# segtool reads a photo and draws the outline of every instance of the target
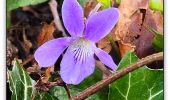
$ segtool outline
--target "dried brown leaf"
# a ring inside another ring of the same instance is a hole
[[[26,6],[22,7],[23,12],[24,11],[28,11],[32,13],[33,13],[34,16],[38,18],[40,17],[38,13],[30,6]]]
[[[108,38],[106,37],[104,38],[97,43],[97,47],[100,48],[108,53],[111,51],[112,47],[110,42]]]
[[[161,13],[159,12],[155,12],[151,10],[148,8],[149,0],[121,0],[121,3],[119,7],[120,13],[120,17],[118,22],[117,25],[112,32],[112,35],[115,40],[118,40],[119,47],[122,57],[127,51],[131,50],[135,50],[139,57],[143,57],[148,55],[149,54],[153,53],[152,40],[154,36],[154,35],[147,30],[144,26],[144,24],[148,25],[152,27],[158,31],[162,32],[163,29],[161,28],[163,27],[162,20],[163,19]]]
[[[6,50],[7,48],[6,53],[6,62],[7,66],[10,66],[12,61],[16,56],[18,52],[18,49],[13,45],[9,39],[7,39],[7,46]]]
[[[40,67],[36,64],[34,63],[32,66],[27,68],[26,70],[28,73],[29,74],[33,73],[34,72],[39,73],[40,69]]]
[[[128,32],[128,28],[131,23],[132,22],[131,17],[134,13],[140,9],[146,9],[148,8],[148,4],[149,0],[134,0],[136,1],[132,0],[121,0],[121,3],[119,7],[120,13],[119,21],[118,21],[115,33],[116,35],[116,39],[120,40],[124,40],[123,39],[126,35]]]
[[[46,22],[42,28],[37,40],[38,41],[38,45],[41,45],[47,41],[53,39],[53,33],[55,30],[55,24],[53,22],[50,24],[46,24]]]
[[[122,58],[128,51],[134,51],[135,50],[135,46],[128,43],[126,43],[126,44],[120,41],[118,42],[121,55]]]
[[[31,42],[29,41],[31,40],[28,40],[25,33],[23,33],[23,42],[24,46],[26,49],[27,51],[28,49],[28,53],[29,51],[33,46]]]
[[[146,12],[145,18],[141,31],[139,33],[140,35],[138,39],[137,38],[135,43],[136,47],[136,51],[137,55],[141,58],[151,54],[155,53],[155,51],[152,45],[152,41],[154,37],[154,33],[150,32],[145,26],[145,25],[149,26],[154,29],[162,33],[163,33],[163,17],[161,13],[157,11],[153,11],[149,9],[147,9]],[[134,30],[133,32],[135,32]]]
[[[111,32],[115,34],[112,34],[114,39],[117,40],[119,40],[118,44],[119,44],[121,56],[123,56],[126,52],[130,50],[134,50],[135,45],[134,44],[134,37],[138,36],[136,35],[138,34],[134,34],[130,33],[129,28],[130,24],[131,26],[132,20],[132,16],[140,9],[144,9],[148,8],[148,6],[149,0],[121,0],[121,3],[119,7],[120,13],[120,17],[116,27],[115,28],[115,29]],[[138,27],[142,21],[142,14],[139,14],[138,19],[140,21],[139,25],[135,26],[136,28],[133,29],[139,29]]]
[[[94,9],[97,4],[97,1],[95,0],[88,0],[90,1],[86,3],[84,7],[84,16],[87,18],[92,9]]]
[[[41,76],[41,80],[43,83],[47,83],[50,77],[52,72],[54,72],[54,66],[50,67],[49,67],[46,69],[44,74],[42,78]]]

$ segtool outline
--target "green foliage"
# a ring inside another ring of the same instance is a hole
[[[83,8],[86,3],[87,2],[90,0],[78,0],[78,1]]]
[[[7,16],[6,20],[7,26],[5,27],[9,28],[11,23],[10,24],[11,20],[10,11],[7,11],[6,18]]]
[[[88,100],[139,100],[147,99],[152,100],[162,100],[163,98],[163,70],[154,70],[148,69],[146,66],[139,69],[128,74],[109,85],[109,88],[107,87],[95,94],[86,99]],[[33,82],[33,81],[26,71],[24,69],[18,62],[19,61],[15,61],[11,72],[8,69],[8,80],[10,87],[11,92],[12,90],[12,100],[30,100],[31,98],[35,100],[68,100],[68,96],[66,91],[64,87],[60,86],[56,86],[52,88],[51,88],[49,92],[40,92],[34,91]],[[94,73],[89,77],[84,80],[81,84],[77,85],[70,85],[70,92],[71,96],[73,96],[99,81],[102,79],[102,74],[97,68]],[[128,52],[124,58],[123,58],[118,66],[118,70],[124,68],[124,67],[137,61],[139,59],[138,58],[134,53],[130,52],[129,53]]]
[[[50,93],[46,92],[38,92],[35,96],[33,100],[58,100],[58,98],[53,97]]]
[[[14,67],[13,65],[12,71],[8,70],[8,80],[10,88],[10,89],[12,92],[12,100],[32,100],[30,99],[37,100],[55,100],[57,99],[50,94],[46,92],[41,92],[34,90],[34,82],[28,74],[24,69],[19,63],[17,60],[15,61],[14,62]]]
[[[68,96],[66,91],[64,87],[62,86],[54,86],[56,87],[52,87],[50,90],[50,94],[52,95],[60,100],[68,100]],[[75,93],[76,91],[77,90],[71,89],[70,90],[71,94]]]
[[[163,100],[163,70],[154,70],[148,69],[145,65],[145,67],[140,68],[126,75],[109,85],[109,100]],[[128,52],[121,61],[118,67],[118,69],[121,69],[128,65],[133,63],[137,61],[138,59],[138,57],[132,52]]]
[[[51,95],[52,95],[60,100],[68,100],[68,96],[66,91],[64,87],[60,86],[57,86],[53,87],[50,91]],[[70,93],[72,96],[78,94],[76,93],[83,91],[81,90],[80,89],[71,87],[69,90],[70,90]],[[96,94],[88,98],[86,99],[88,100],[95,100],[93,99],[98,100],[99,100],[97,95]]]
[[[46,1],[48,0],[7,0],[7,11],[10,11],[19,7],[27,6],[30,5],[34,5],[45,2]]]
[[[154,33],[154,38],[152,42],[153,46],[154,46],[155,50],[159,51],[163,51],[164,45],[164,38],[163,34],[157,31],[151,27],[147,26],[147,28],[150,32]]]
[[[153,32],[155,36],[152,42],[152,43],[154,47],[157,51],[163,51],[164,47],[164,42],[163,44],[164,40],[164,37],[162,33],[155,31],[157,30],[152,29]]]
[[[109,0],[96,0],[101,3],[102,3],[104,8],[108,8],[111,7],[112,4],[110,3],[113,1]]]
[[[156,33],[152,43],[156,50],[161,51],[163,51],[163,47],[164,49],[163,44],[164,38],[162,34]]]
[[[14,65],[12,69],[12,71],[9,71],[8,69],[8,79],[11,92],[12,90],[12,95],[11,99],[14,100],[30,100],[30,99],[33,95],[33,90],[34,92],[33,85],[33,81],[27,73],[19,63],[18,61],[14,61]]]
[[[156,10],[163,12],[163,2],[162,4],[161,0],[150,0],[150,1],[149,5],[151,9]]]
[[[8,69],[8,77],[10,88],[10,89],[12,92],[12,100],[30,100],[30,98],[33,98],[35,100],[68,100],[68,98],[66,90],[65,91],[64,87],[58,86],[54,86],[56,87],[51,88],[49,92],[34,91],[33,82],[33,81],[26,71],[24,69],[18,62],[19,61],[15,61],[14,64],[12,71],[9,71]],[[102,79],[102,75],[100,71],[97,68],[94,73],[89,77],[85,79],[82,83],[76,86],[74,85],[70,85],[70,90],[71,96],[73,96],[77,94],[77,93],[82,91],[90,86],[94,84]],[[97,93],[93,95],[86,99],[89,100],[102,100],[107,99],[108,95],[108,86]]]
[[[121,3],[121,0],[116,0],[116,3],[119,4]]]
[[[101,72],[97,69],[96,69],[92,76],[89,77],[84,80],[81,84],[77,85],[72,85],[68,86],[71,88],[69,88],[71,96],[73,96],[77,94],[77,93],[82,91],[92,85],[101,80],[102,76]],[[68,96],[65,89],[63,89],[65,88],[60,86],[56,86],[50,89],[51,96],[52,95],[60,100],[68,100]],[[86,99],[87,100],[107,100],[108,96],[108,87],[107,87],[103,89],[102,90]]]
[[[27,6],[30,5],[34,5],[45,2],[46,1],[48,0],[7,0],[7,28],[11,27],[10,26],[10,16],[11,10],[13,10],[19,7]]]

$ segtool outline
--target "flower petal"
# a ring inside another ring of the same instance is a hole
[[[34,55],[35,59],[41,67],[48,67],[54,65],[56,61],[61,54],[68,46],[73,40],[73,39],[69,37],[64,37],[66,38],[60,38],[51,40],[45,43],[36,50]]]
[[[114,71],[117,69],[117,66],[113,61],[112,57],[107,53],[99,48],[96,47],[95,49],[95,53],[96,55],[102,63],[109,67]]]
[[[119,17],[119,10],[116,8],[108,8],[108,9],[101,11],[91,15],[92,16],[88,16],[90,17],[88,18],[86,27],[85,32],[85,38],[94,42],[96,42],[103,38],[110,32],[117,22]]]
[[[94,54],[89,56],[85,59],[84,60],[83,62],[79,59],[76,58],[76,56],[73,51],[72,51],[68,48],[66,52],[67,53],[65,53],[60,65],[60,73],[61,77],[65,83],[70,84],[74,84],[74,85],[78,84],[86,78],[86,77],[90,75],[94,72],[95,66]]]
[[[69,33],[70,33],[71,36],[82,36],[82,35],[84,28],[84,23],[83,10],[82,8],[77,1],[78,0],[64,0],[62,8],[62,16],[64,24],[64,25]]]

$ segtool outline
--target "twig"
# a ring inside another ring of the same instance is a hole
[[[108,76],[113,73],[108,69],[107,69],[105,65],[104,65],[99,61],[96,60],[95,62],[96,64],[95,65],[102,71],[104,75]]]
[[[121,70],[118,71],[114,74],[107,77],[109,78],[106,78],[98,82],[94,85],[81,92],[75,96],[70,99],[71,100],[80,100],[84,99],[100,90],[101,89],[114,81],[127,74],[130,72],[131,72],[147,64],[151,63],[155,61],[162,60],[163,58],[163,52],[159,52],[161,53],[158,53],[148,56],[137,61],[137,62],[130,65]]]
[[[67,84],[64,84],[64,87],[67,93],[69,100],[71,97],[71,96],[69,88]]]
[[[114,57],[118,59],[120,62],[121,57],[120,56],[120,52],[118,47],[116,43],[115,42],[115,41],[110,33],[107,37],[109,40],[111,44],[113,52],[114,52]]]
[[[63,36],[67,36],[62,25],[59,17],[59,12],[58,14],[57,8],[58,4],[57,4],[56,0],[51,0],[49,3],[50,8],[53,16],[54,18],[54,22],[57,29],[62,31],[63,35]]]
[[[55,82],[51,82],[43,83],[43,81],[41,79],[37,81],[36,85],[35,86],[36,90],[47,91],[49,91],[49,89],[55,86],[63,86],[65,84],[61,78],[57,79]]]
[[[50,82],[50,84],[48,88],[54,87],[55,86],[59,86],[57,85],[62,86],[65,84],[63,80],[60,78],[54,82]]]
[[[98,11],[99,9],[102,5],[103,4],[99,2],[95,7],[96,8],[92,9],[89,15],[90,16]]]
[[[34,56],[32,55],[28,57],[22,64],[24,66],[30,62],[34,59]]]

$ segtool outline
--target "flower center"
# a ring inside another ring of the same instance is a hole
[[[71,45],[70,45],[68,49],[70,49],[74,56],[75,60],[82,62],[85,62],[88,57],[93,56],[94,52],[93,48],[94,44],[91,42],[87,40],[82,37],[77,38]]]

